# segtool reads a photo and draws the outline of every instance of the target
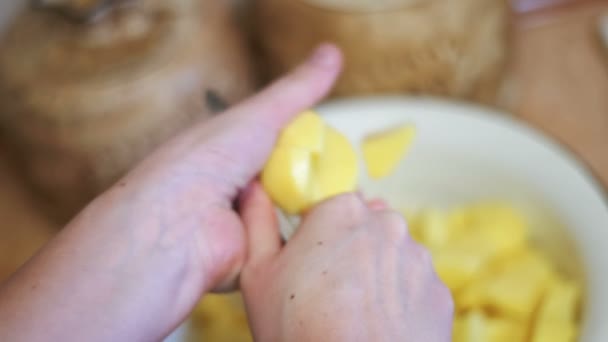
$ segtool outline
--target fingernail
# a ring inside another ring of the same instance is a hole
[[[321,45],[315,50],[310,59],[310,63],[313,65],[325,68],[333,67],[337,65],[339,60],[339,56],[334,45],[325,43]]]

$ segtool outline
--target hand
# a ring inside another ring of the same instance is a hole
[[[144,341],[161,340],[184,320],[205,291],[229,288],[240,272],[246,251],[245,234],[241,220],[233,209],[233,203],[241,190],[245,189],[261,170],[273,148],[279,131],[300,112],[312,106],[327,93],[339,72],[341,61],[339,52],[333,46],[322,46],[309,61],[253,98],[207,122],[197,124],[155,152],[115,186],[96,200],[67,227],[14,277],[0,288],[0,337],[1,341],[58,341],[67,340],[90,341]]]
[[[434,272],[428,252],[412,240],[402,216],[386,209],[374,202],[372,209],[356,195],[344,195],[328,201],[309,213],[291,240],[282,249],[275,215],[268,197],[260,187],[255,187],[243,200],[242,216],[249,234],[249,247],[248,258],[241,275],[241,285],[255,340],[264,341],[451,341],[453,302],[448,289],[443,285]]]

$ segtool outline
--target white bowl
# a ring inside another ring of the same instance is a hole
[[[414,123],[419,132],[410,153],[394,175],[379,182],[369,180],[362,171],[361,186],[365,194],[381,196],[394,205],[404,207],[444,206],[486,199],[502,199],[510,201],[527,213],[530,218],[533,238],[558,264],[564,272],[585,279],[586,294],[583,318],[582,341],[608,341],[608,230],[608,205],[601,186],[575,157],[555,142],[529,127],[502,114],[484,108],[429,99],[412,99],[396,97],[386,97],[338,101],[322,105],[319,109],[329,123],[345,134],[357,145],[369,133],[403,123]]]
[[[343,100],[324,104],[317,109],[330,124],[345,134],[356,146],[368,134],[403,123],[412,123],[417,126],[418,135],[410,152],[393,176],[379,182],[368,179],[363,171],[361,175],[361,188],[368,195],[385,198],[395,206],[408,208],[446,206],[487,199],[507,200],[525,212],[531,220],[532,238],[560,266],[562,271],[585,280],[585,301],[581,342],[608,342],[608,245],[608,205],[601,186],[575,157],[556,143],[540,133],[502,114],[485,108],[430,99],[416,99],[400,97],[375,98]],[[177,335],[169,341],[182,341]]]

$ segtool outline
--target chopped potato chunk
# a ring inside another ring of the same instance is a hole
[[[395,128],[383,132],[372,134],[363,141],[362,148],[363,155],[370,177],[374,179],[378,179],[389,176],[393,172],[405,155],[415,137],[416,129],[411,125],[406,125]]]

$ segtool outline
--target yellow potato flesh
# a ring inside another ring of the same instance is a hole
[[[317,155],[315,171],[316,182],[313,194],[313,204],[328,198],[347,192],[355,190],[357,182],[357,157],[348,139],[332,128],[327,128],[325,135],[324,151]]]
[[[524,341],[526,329],[517,322],[506,319],[488,317],[483,311],[475,310],[456,318],[454,322],[453,341],[458,342],[509,342]]]
[[[261,177],[262,184],[269,195],[282,209],[289,213],[297,213],[310,205],[310,199],[312,195],[311,182],[313,170],[311,160],[314,154],[309,150],[301,148],[291,148],[279,146],[275,149],[266,165]]]
[[[356,153],[348,139],[334,129],[326,125],[318,115],[310,111],[302,114],[284,129],[278,140],[275,148],[261,174],[261,180],[264,187],[276,204],[287,213],[297,215],[318,203],[329,198],[340,194],[355,191],[357,183],[358,166]]]
[[[439,276],[450,289],[458,290],[467,284],[477,275],[484,269],[482,268],[491,261],[492,253],[489,245],[484,243],[478,236],[474,235],[460,237],[442,247],[431,249],[435,268]]]
[[[529,240],[527,219],[517,210],[508,204],[497,202],[485,202],[446,210],[428,208],[422,211],[404,214],[408,219],[412,236],[430,249],[437,273],[451,290],[456,303],[453,342],[547,342],[576,341],[579,331],[578,307],[580,303],[581,285],[576,281],[564,278]],[[308,112],[302,115],[284,130],[262,174],[262,182],[274,201],[287,213],[298,214],[324,199],[355,189],[357,177],[357,159],[351,144],[345,137],[326,125],[316,113]],[[389,175],[405,153],[395,131],[392,137],[379,135],[363,149],[370,172],[377,177]],[[228,320],[220,320],[215,324],[229,332]],[[232,308],[234,317],[242,317],[242,309]],[[216,308],[221,315],[226,306]]]
[[[427,209],[417,212],[403,211],[409,223],[412,236],[430,249],[437,274],[452,291],[456,307],[453,341],[460,342],[548,342],[575,341],[578,334],[579,320],[577,315],[580,298],[581,285],[577,281],[567,280],[557,272],[553,264],[529,241],[527,220],[519,211],[505,203],[495,202],[485,202],[449,210]]]
[[[293,148],[298,147],[313,152],[320,153],[323,149],[326,129],[327,127],[320,116],[310,110],[302,113],[289,125],[283,129],[276,146],[289,147]]]
[[[369,174],[372,179],[380,179],[388,176],[395,170],[399,163],[403,158],[411,144],[415,136],[415,128],[410,125],[406,125],[384,132],[378,133],[371,135],[364,140],[362,146],[363,155]]]
[[[541,304],[533,333],[532,342],[549,342],[574,341],[577,333],[577,319],[576,315],[580,299],[580,289],[575,283],[568,281],[556,281],[550,287]]]
[[[197,305],[192,314],[192,320],[194,324],[191,323],[190,340],[195,341],[220,341],[243,342],[249,342],[253,341],[241,296],[242,295],[238,294],[225,295],[209,294]]]
[[[546,290],[553,276],[553,272],[550,265],[542,258],[532,253],[526,253],[526,255],[512,261],[502,269],[491,279],[487,282],[486,287],[481,291],[484,291],[485,304],[499,312],[505,316],[523,320],[527,320],[531,319],[533,312],[538,305],[543,294]]]

